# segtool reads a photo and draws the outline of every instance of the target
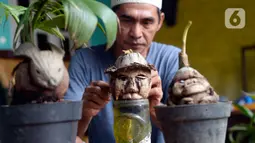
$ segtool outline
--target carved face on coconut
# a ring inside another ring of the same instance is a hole
[[[175,105],[182,104],[192,104],[209,103],[213,103],[218,101],[218,96],[206,78],[202,75],[196,70],[190,67],[184,67],[177,71],[177,72],[170,87],[169,92],[169,98],[170,96],[168,103],[171,104],[177,104]]]
[[[134,53],[130,52],[120,56],[117,60],[115,64],[115,66],[109,67],[105,72],[110,74],[110,81],[112,96],[113,96],[115,100],[131,100],[138,99],[147,98],[150,90],[151,88],[151,70],[154,69],[154,66],[147,63],[145,59],[138,53]]]
[[[113,95],[117,101],[119,98],[120,100],[125,99],[138,99],[147,98],[151,87],[151,71],[150,71],[146,69],[132,69],[128,70],[120,70],[116,73],[116,77],[113,79],[111,84],[112,86],[113,91]]]
[[[182,68],[178,71],[177,72],[174,78],[174,83],[172,89],[173,94],[176,96],[188,96],[194,94],[195,94],[206,91],[207,90],[210,88],[210,85],[206,78],[202,75],[196,70],[190,67],[186,67]]]
[[[63,60],[63,56],[64,58],[65,51],[61,49],[50,43],[51,50],[40,50],[40,49],[29,42],[20,45],[18,49],[17,50],[16,49],[14,54],[17,56],[23,56],[27,57],[31,60],[30,65],[29,72],[30,70],[30,75],[36,85],[49,89],[55,89],[60,83],[63,79],[64,78],[65,66]]]

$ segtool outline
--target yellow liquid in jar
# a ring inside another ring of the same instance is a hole
[[[151,126],[150,122],[146,123],[145,125],[140,123],[139,121],[134,118],[125,116],[121,116],[121,114],[119,110],[118,109],[114,109],[114,134],[116,142],[117,143],[138,143],[146,137],[151,131]]]

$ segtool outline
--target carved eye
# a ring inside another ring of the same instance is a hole
[[[127,80],[127,76],[121,75],[119,75],[118,78],[119,79],[123,81]]]
[[[135,77],[139,80],[142,80],[147,78],[145,75],[141,74],[140,74]]]
[[[40,74],[40,71],[38,70],[36,70],[37,74]]]

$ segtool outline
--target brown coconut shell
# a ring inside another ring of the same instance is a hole
[[[169,88],[169,92],[168,105],[190,104],[213,103],[218,102],[219,97],[210,84],[206,78],[195,69],[191,67],[190,66],[188,59],[188,55],[186,53],[186,42],[187,34],[188,30],[192,23],[191,20],[186,27],[184,31],[183,40],[183,46],[182,50],[179,55],[179,65],[180,67],[175,76],[173,79],[172,83]]]
[[[54,89],[48,89],[38,86],[40,85],[35,84],[31,78],[29,70],[29,62],[25,60],[17,65],[13,72],[14,80],[13,87],[10,86],[12,93],[11,93],[12,98],[16,98],[18,99],[13,99],[15,102],[15,104],[19,104],[19,100],[20,100],[20,104],[34,102],[39,103],[44,102],[44,100],[50,101],[52,102],[56,102],[63,98],[68,88],[69,84],[69,75],[67,69],[68,68],[64,68],[64,75],[63,79],[58,86]],[[16,97],[18,96],[23,96],[21,100],[21,97]],[[13,95],[13,94],[17,94],[18,95]]]
[[[115,63],[115,65],[108,67],[105,71],[105,73],[110,75],[110,79],[111,93],[113,97],[114,100],[122,100],[122,97],[117,97],[116,93],[121,95],[124,93],[118,93],[124,91],[116,91],[115,86],[115,81],[117,77],[119,72],[127,72],[127,73],[131,71],[142,71],[151,73],[151,70],[156,70],[156,67],[155,69],[154,65],[148,63],[145,59],[140,53],[136,53],[134,52],[130,49],[131,50],[124,51],[124,53],[123,54],[119,56]],[[146,98],[149,96],[146,96],[142,98]],[[149,88],[148,90],[150,90]]]

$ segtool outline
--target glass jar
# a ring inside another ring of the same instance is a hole
[[[148,99],[141,99],[137,100],[118,100],[113,102],[114,118],[114,134],[116,142],[117,143],[150,143],[151,141],[151,133],[152,129],[150,120],[149,103]]]

